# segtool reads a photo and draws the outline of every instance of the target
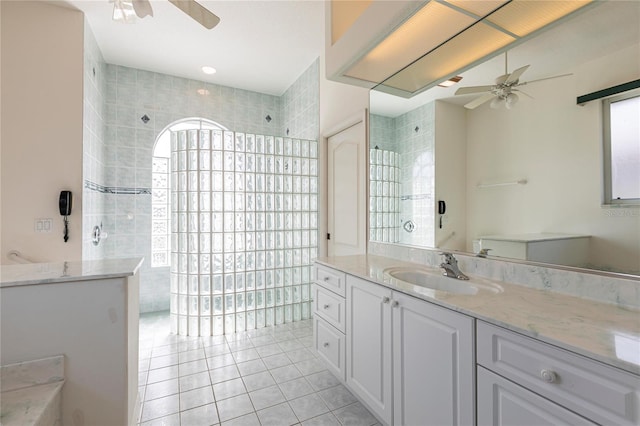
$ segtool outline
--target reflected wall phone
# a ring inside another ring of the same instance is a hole
[[[445,201],[441,200],[439,200],[438,203],[438,214],[440,215],[439,222],[439,228],[442,229],[442,216],[445,214],[446,210],[446,205]]]
[[[446,210],[446,205],[445,201],[441,200],[439,200],[438,203],[438,214],[443,215],[445,214]]]
[[[64,238],[65,244],[69,240],[68,230],[68,217],[71,213],[72,207],[72,192],[64,190],[60,192],[59,201],[59,209],[60,215],[64,216]]]

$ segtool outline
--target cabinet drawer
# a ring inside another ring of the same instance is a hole
[[[314,310],[316,314],[344,333],[345,331],[345,299],[339,296],[334,293],[323,288],[318,285],[313,285],[314,297]]]
[[[570,425],[595,425],[595,424],[558,405],[495,374],[479,366],[477,370],[477,426],[508,425],[535,425],[540,426],[547,425],[551,426]]]
[[[477,363],[573,411],[598,423],[622,425],[637,425],[640,421],[640,377],[501,328],[478,321],[477,332]]]
[[[323,266],[316,264],[315,268],[316,274],[316,283],[325,288],[334,292],[343,297],[345,297],[346,291],[345,285],[346,279],[346,275],[339,271]]]
[[[345,335],[337,330],[321,318],[314,317],[314,346],[320,357],[325,363],[329,370],[337,377],[344,382],[345,378]]]

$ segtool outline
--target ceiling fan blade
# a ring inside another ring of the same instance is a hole
[[[133,8],[138,18],[143,18],[147,16],[153,16],[153,11],[149,0],[133,0],[132,2]]]
[[[504,84],[507,85],[517,82],[521,75],[528,69],[530,65],[525,66],[517,69],[509,75],[509,77],[505,80]]]
[[[469,109],[473,109],[494,98],[496,96],[492,93],[488,93],[484,95],[483,95],[464,105],[465,108]]]
[[[168,0],[174,5],[206,28],[211,29],[215,27],[220,22],[220,18],[195,1],[193,0]]]
[[[534,97],[523,91],[519,89],[512,89],[512,91],[520,93],[530,98],[531,99],[535,99]]]
[[[490,90],[494,87],[492,86],[471,86],[467,87],[462,87],[458,89],[455,93],[455,95],[461,95],[478,93],[491,91]]]
[[[554,76],[538,79],[526,82],[520,83],[519,85],[529,84],[542,81],[547,80],[564,77],[574,75],[571,73],[567,73],[569,74],[566,74]]]

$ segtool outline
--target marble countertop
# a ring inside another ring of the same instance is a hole
[[[424,288],[393,279],[383,272],[386,268],[407,266],[430,269],[426,266],[373,255],[326,257],[316,259],[317,263],[340,270],[348,274],[378,283],[387,287],[514,331],[636,374],[640,374],[640,311],[563,294],[504,282],[497,282],[503,290],[497,293],[481,289],[474,295],[453,294]],[[441,273],[436,269],[431,269],[436,273]]]
[[[30,285],[36,285],[87,280],[92,280],[124,277],[133,275],[139,270],[144,258],[124,258],[118,259],[79,261],[6,265],[0,266],[0,288]]]

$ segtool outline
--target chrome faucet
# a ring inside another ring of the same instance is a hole
[[[478,252],[476,256],[478,257],[485,258],[487,257],[489,251],[493,249],[485,248],[483,248]]]
[[[440,264],[440,267],[444,269],[443,275],[449,277],[455,278],[461,280],[469,280],[469,277],[462,273],[459,268],[456,258],[450,253],[444,252],[440,254],[444,257],[444,262]]]

